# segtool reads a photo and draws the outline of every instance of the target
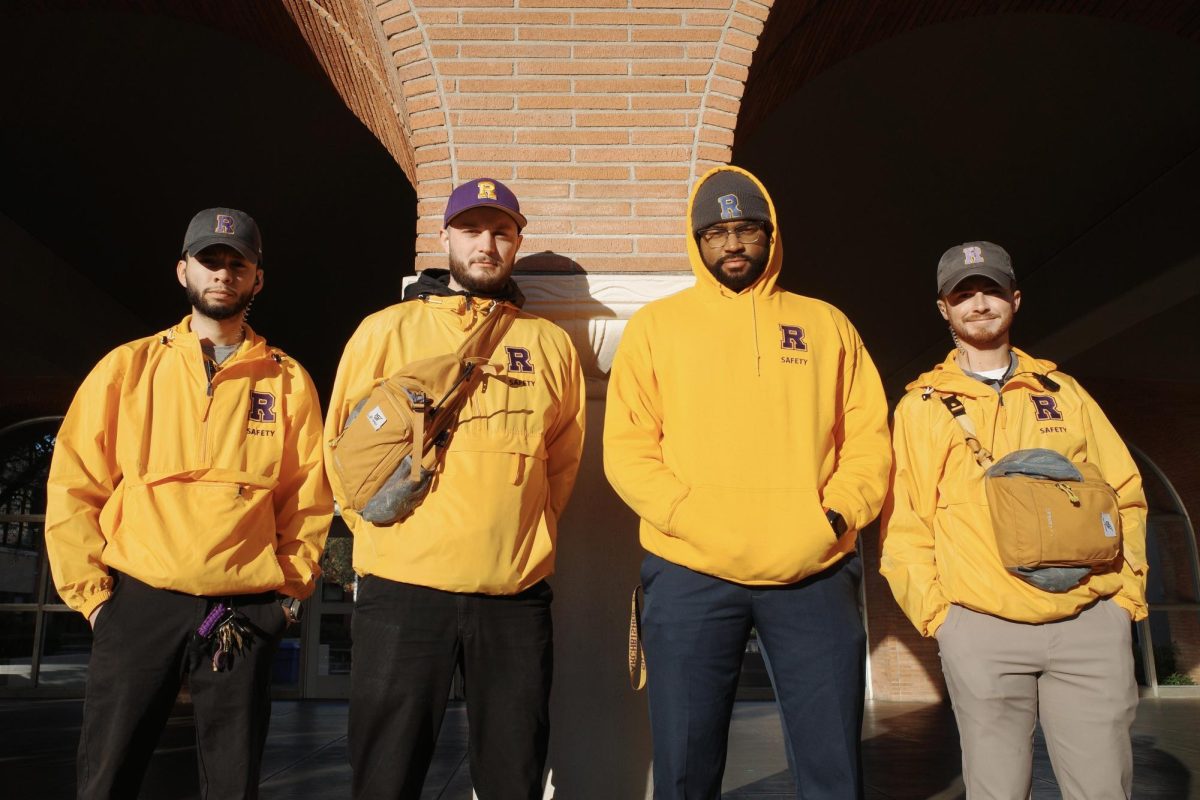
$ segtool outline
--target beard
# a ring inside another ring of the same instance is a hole
[[[713,263],[706,265],[712,275],[724,286],[734,292],[740,292],[754,284],[764,272],[768,261],[768,253],[764,252],[759,258],[751,258],[743,254],[736,256],[723,256]],[[733,258],[746,258],[750,262],[749,266],[743,273],[736,275],[731,275],[724,272],[722,267],[726,261]]]
[[[249,289],[241,295],[237,295],[233,300],[216,301],[208,298],[189,281],[186,286],[186,293],[188,301],[195,310],[207,318],[217,321],[223,321],[242,314],[250,304],[254,296],[253,288]]]
[[[950,327],[957,340],[978,350],[987,350],[1007,342],[1012,319],[999,316],[987,320],[988,324],[984,325],[977,324],[980,320],[964,320],[960,322],[951,322]],[[977,323],[970,326],[967,322]]]
[[[493,296],[502,294],[508,285],[511,273],[511,264],[507,269],[490,271],[482,274],[470,272],[470,263],[465,263],[454,255],[449,253],[448,259],[449,271],[454,280],[468,292],[476,295]]]

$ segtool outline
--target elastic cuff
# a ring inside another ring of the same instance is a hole
[[[853,505],[843,496],[834,493],[825,495],[821,498],[822,506],[827,509],[835,511],[840,514],[845,521],[849,530],[858,531],[864,526],[859,524],[859,519]]]
[[[96,608],[111,599],[112,591],[100,590],[90,596],[81,606],[76,609],[87,619],[88,619]]]
[[[306,599],[314,593],[316,583],[315,579],[305,580],[294,577],[289,577],[285,577],[285,583],[276,589],[277,594],[296,598],[302,600]],[[281,561],[280,566],[284,571],[286,576],[290,570],[291,564]]]
[[[1148,614],[1144,606],[1138,605],[1133,603],[1126,598],[1120,595],[1114,595],[1109,598],[1128,613],[1132,621],[1138,621],[1145,618]]]
[[[925,631],[923,635],[927,637],[935,637],[937,631],[944,623],[948,615],[949,606],[946,606],[934,615],[934,616],[926,626]]]

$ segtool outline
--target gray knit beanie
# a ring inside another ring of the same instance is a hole
[[[769,225],[771,221],[769,206],[765,197],[757,184],[741,172],[730,170],[721,170],[710,176],[695,193],[692,209],[692,228],[695,233],[717,223],[734,220],[747,220],[763,222]]]

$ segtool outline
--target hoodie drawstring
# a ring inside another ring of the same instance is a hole
[[[751,303],[753,330],[753,334],[756,362],[756,376],[761,378],[761,354],[759,346],[755,294],[752,290],[750,294]]]

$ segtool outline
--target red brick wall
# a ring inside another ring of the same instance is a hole
[[[399,78],[412,135],[419,206],[417,268],[443,264],[436,236],[445,200],[454,184],[486,174],[512,186],[532,220],[522,252],[528,256],[542,252],[564,253],[589,272],[688,270],[679,226],[692,177],[728,159],[745,79],[772,0],[387,0],[375,8]],[[524,269],[561,269],[564,260],[533,257],[521,263]]]
[[[880,553],[879,528],[877,522],[861,533],[864,563],[864,581],[866,589],[872,690],[877,699],[908,701],[934,701],[946,696],[936,641],[920,635],[895,602],[888,585],[879,572]]]

